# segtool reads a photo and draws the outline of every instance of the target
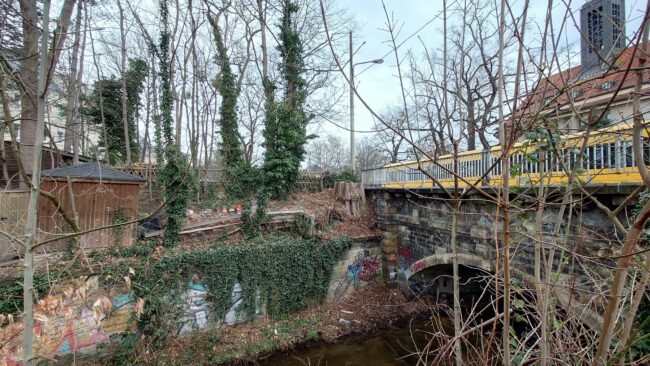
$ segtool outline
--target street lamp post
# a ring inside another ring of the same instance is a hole
[[[353,173],[356,171],[355,166],[355,159],[356,151],[355,147],[354,124],[354,90],[355,86],[354,81],[354,67],[361,64],[371,63],[378,64],[382,64],[384,60],[382,59],[376,59],[362,62],[354,64],[353,57],[352,30],[349,33],[349,62],[350,68],[349,75],[349,83],[350,91],[349,95],[350,101],[349,100],[350,116],[350,167]]]

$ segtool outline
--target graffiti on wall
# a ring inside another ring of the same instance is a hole
[[[243,302],[243,290],[239,283],[235,283],[231,291],[231,306],[225,314],[222,319],[213,319],[211,316],[210,303],[207,299],[208,295],[208,290],[205,285],[189,281],[187,289],[181,296],[185,306],[183,315],[179,320],[179,334],[183,335],[196,330],[206,329],[213,324],[219,327],[223,325],[232,325],[244,322],[248,320],[245,316],[239,309]],[[258,293],[256,304],[256,311],[255,316],[263,314],[264,310],[261,304],[261,298]]]
[[[132,328],[134,324],[131,320],[134,312],[135,299],[126,288],[114,288],[110,291],[104,291],[98,286],[98,277],[94,276],[86,280],[80,280],[57,289],[37,302],[34,311],[33,337],[35,354],[39,357],[51,359],[55,357],[73,353],[89,353],[95,351],[97,345],[107,342],[111,335],[121,333]],[[21,320],[0,328],[0,365],[22,365],[22,340],[23,324]]]
[[[381,271],[381,255],[372,253],[368,250],[360,250],[355,256],[352,262],[347,265],[345,276],[339,280],[334,295],[335,298],[339,298],[346,294],[350,288],[356,289],[364,283],[370,282],[377,278]]]
[[[208,326],[209,306],[207,299],[207,290],[205,286],[199,283],[195,283],[192,281],[188,281],[187,290],[180,296],[183,302],[185,307],[183,316],[179,320],[180,327],[179,334],[186,334],[194,330],[200,329],[204,329]]]
[[[398,250],[398,275],[401,280],[405,280],[409,278],[411,274],[410,264],[413,256],[411,251],[405,247],[400,247]]]

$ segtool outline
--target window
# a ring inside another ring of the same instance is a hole
[[[571,98],[576,98],[582,95],[583,93],[583,91],[581,90],[572,90],[571,93]]]
[[[603,41],[603,26],[602,5],[597,9],[587,12],[587,38],[591,46],[588,51],[589,53],[593,53],[593,49],[598,50],[602,50],[604,46]]]
[[[612,40],[615,47],[622,48],[622,41],[620,36],[621,30],[621,13],[619,4],[612,3]]]
[[[20,139],[20,123],[14,123],[14,128],[16,141]]]
[[[610,89],[614,87],[615,83],[611,81],[609,81],[601,84],[601,89],[606,90]]]
[[[64,135],[63,131],[59,130],[57,132],[57,142],[60,142],[64,140]]]
[[[601,89],[606,90],[611,89],[614,85],[614,83],[609,81],[601,84]]]

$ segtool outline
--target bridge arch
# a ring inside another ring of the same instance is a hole
[[[446,265],[453,265],[453,260],[452,253],[442,253],[425,257],[415,262],[410,265],[410,273],[406,278],[407,281],[412,279],[413,276],[424,270],[435,266]],[[477,269],[488,272],[494,272],[494,264],[492,260],[477,255],[466,253],[457,253],[459,265]]]
[[[401,288],[407,296],[426,294],[431,295],[436,299],[449,301],[453,295],[453,284],[452,279],[453,267],[453,257],[451,253],[441,253],[428,256],[413,262],[402,278]],[[489,283],[486,279],[486,275],[494,273],[494,261],[474,254],[464,253],[458,253],[459,275],[462,284],[460,294],[469,303],[475,299],[482,298],[481,294]]]

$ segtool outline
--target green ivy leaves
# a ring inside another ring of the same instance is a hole
[[[144,334],[163,339],[172,331],[181,315],[184,304],[181,296],[187,288],[188,279],[200,283],[208,289],[208,300],[211,305],[210,321],[222,320],[233,305],[232,289],[237,282],[242,288],[242,302],[237,311],[246,318],[253,318],[260,307],[265,306],[268,316],[281,317],[303,309],[312,301],[323,301],[326,297],[334,265],[345,249],[349,247],[351,242],[350,238],[339,238],[325,242],[284,235],[276,235],[257,238],[236,246],[223,246],[218,243],[210,249],[179,253],[136,269],[137,276],[133,280],[133,287],[137,295],[146,299],[145,313],[140,320],[140,327]]]

